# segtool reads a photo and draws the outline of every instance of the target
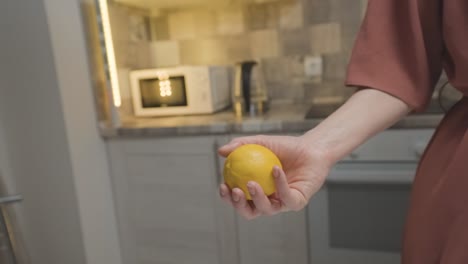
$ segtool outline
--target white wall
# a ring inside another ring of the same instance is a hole
[[[75,185],[77,194],[82,231],[88,264],[117,264],[121,263],[120,247],[118,239],[117,225],[112,193],[106,149],[98,130],[90,76],[82,17],[79,0],[44,0],[45,4],[52,44],[62,102],[62,110],[64,114]]]
[[[22,0],[5,0],[0,3],[0,108],[2,125],[7,143],[9,165],[18,192],[23,193],[24,199],[21,205],[21,224],[32,264],[121,264],[115,217],[106,155],[103,141],[99,137],[96,123],[82,27],[78,0]]]

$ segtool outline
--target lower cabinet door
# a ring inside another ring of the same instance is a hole
[[[220,178],[219,167],[221,162],[216,155],[216,139],[212,137],[196,137],[192,138],[180,138],[112,141],[108,143],[116,203],[117,207],[123,256],[126,264],[183,264],[188,263],[195,264],[238,263],[237,237],[235,230],[235,215],[232,209],[220,204],[217,188]]]

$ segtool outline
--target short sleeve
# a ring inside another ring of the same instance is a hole
[[[380,90],[401,99],[416,111],[424,110],[433,92],[436,83],[441,74],[443,53],[441,0],[369,0],[367,12],[356,40],[348,67],[346,85],[371,88]]]

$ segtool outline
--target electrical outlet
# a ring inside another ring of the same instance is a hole
[[[323,60],[321,56],[308,56],[304,58],[304,72],[307,78],[308,77],[318,77],[322,76],[323,72]]]

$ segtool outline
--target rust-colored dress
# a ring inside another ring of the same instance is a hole
[[[413,186],[410,209],[407,220],[404,237],[402,257],[402,264],[468,264],[468,32],[468,0],[369,0],[368,10],[354,48],[348,70],[347,85],[360,86],[378,89],[399,98],[417,110],[423,110],[429,100],[442,69],[446,71],[451,84],[466,96],[450,110],[438,128],[420,164]]]

